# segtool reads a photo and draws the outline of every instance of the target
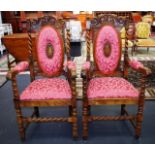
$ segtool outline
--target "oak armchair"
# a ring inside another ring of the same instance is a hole
[[[83,78],[83,120],[83,138],[87,140],[88,136],[89,122],[95,121],[110,120],[129,120],[135,129],[135,135],[138,139],[141,133],[141,131],[143,116],[145,92],[145,81],[147,76],[150,72],[150,70],[144,67],[142,63],[135,61],[130,60],[128,56],[128,41],[134,34],[134,24],[130,22],[130,20],[124,18],[126,32],[125,37],[125,50],[123,54],[122,50],[121,39],[120,34],[116,28],[115,23],[118,19],[116,15],[115,17],[108,15],[106,15],[101,22],[87,21],[87,60],[85,64],[83,64],[81,77]],[[121,111],[120,115],[116,116],[96,116],[91,113],[91,107],[100,105],[105,105],[109,106],[112,105],[116,105],[121,106]],[[140,89],[133,86],[128,80],[128,69],[130,68],[142,73],[142,76],[140,80],[141,85]],[[130,104],[137,105],[137,114],[129,114],[126,109],[126,105]],[[90,48],[91,44],[90,35],[90,30],[94,30],[92,43],[93,45],[93,56],[94,62],[90,62]],[[123,61],[121,64],[121,59]]]
[[[74,63],[70,59],[69,30],[67,30],[67,40],[68,41],[64,42],[63,34],[63,30],[65,25],[64,21],[59,21],[49,17],[43,17],[36,20],[27,20],[28,37],[29,55],[29,60],[18,63],[14,68],[9,71],[7,76],[12,82],[13,93],[13,97],[17,118],[18,125],[19,129],[20,137],[23,141],[25,139],[25,135],[26,129],[30,123],[35,122],[66,122],[71,123],[72,127],[72,134],[73,138],[77,138],[78,134],[77,129],[77,121],[76,98],[75,85],[76,71],[76,67]],[[41,117],[41,113],[39,111],[39,107],[54,107],[56,106],[63,106],[68,107],[69,113],[68,117]],[[16,75],[21,72],[26,70],[27,68],[30,72],[31,82],[19,95],[16,79]],[[35,109],[32,116],[23,116],[22,109],[26,107],[30,107]],[[36,53],[32,53],[32,32],[37,36],[36,47],[37,48]],[[67,60],[64,66],[64,54],[67,54]],[[61,78],[62,74],[65,78]],[[40,76],[43,78],[36,78]]]

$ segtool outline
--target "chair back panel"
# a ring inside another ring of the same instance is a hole
[[[120,36],[116,29],[111,25],[107,25],[109,24],[102,26],[99,30],[96,37],[95,41],[94,52],[94,59],[97,67],[99,71],[103,74],[107,75],[111,74],[115,72],[119,64],[119,63],[121,56],[121,43]]]
[[[136,37],[141,38],[149,38],[149,37],[151,33],[151,28],[149,23],[144,22],[140,22],[136,24]]]
[[[41,70],[44,74],[44,75],[49,76],[55,76],[59,75],[62,70],[63,66],[64,55],[63,42],[63,41],[59,33],[54,27],[50,26],[44,26],[40,31],[38,36],[37,43],[37,57],[39,66]]]

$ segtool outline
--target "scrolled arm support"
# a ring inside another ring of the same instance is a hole
[[[86,61],[82,66],[81,72],[81,76],[83,80],[83,95],[84,99],[86,99],[86,95],[87,87],[89,81],[91,77],[92,70],[91,66],[91,62],[90,61]]]
[[[7,73],[7,78],[11,80],[12,80],[12,77],[17,75],[17,74],[21,72],[26,71],[29,65],[30,64],[26,61],[23,61],[19,63],[14,67]]]
[[[151,74],[151,70],[143,65],[142,63],[136,60],[128,60],[128,63],[129,67],[130,67],[135,70],[141,73],[145,76],[147,76]]]
[[[142,76],[140,78],[140,82],[141,86],[140,89],[140,101],[139,102],[140,104],[144,102],[141,100],[144,100],[145,93],[146,81],[147,75],[148,77],[151,73],[151,70],[143,65],[142,63],[136,60],[129,60],[128,63],[129,66],[133,69],[142,74]]]
[[[72,92],[72,100],[75,100],[76,98],[76,64],[72,61],[67,61],[66,63],[65,61],[64,68],[65,72],[71,88]],[[73,103],[75,103],[74,101]]]
[[[12,86],[14,98],[14,100],[19,100],[19,93],[17,83],[16,76],[17,74],[26,70],[27,70],[27,69],[29,65],[30,64],[26,61],[23,61],[19,63],[7,73],[7,78],[11,80],[12,82]]]

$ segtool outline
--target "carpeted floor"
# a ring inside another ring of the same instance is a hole
[[[124,144],[128,143],[132,144],[149,143],[155,143],[155,111],[154,113],[155,105],[155,101],[146,101],[145,104],[144,117],[142,135],[140,139],[136,140],[134,137],[134,131],[131,125],[126,121],[107,121],[95,122],[90,124],[89,137],[87,141],[82,140],[81,136],[82,130],[81,117],[82,111],[82,101],[77,99],[78,111],[79,139],[76,141],[72,140],[71,135],[71,126],[67,123],[35,123],[30,125],[27,131],[26,137],[26,141],[23,143],[28,143],[32,144],[35,143],[44,144],[48,143],[55,144],[59,143],[68,144],[100,144],[98,143],[107,144]],[[12,94],[11,83],[9,80],[0,90],[0,144],[10,144],[21,143],[18,133],[18,128],[16,120],[16,116],[14,108],[12,98]],[[92,113],[97,114],[111,114],[115,115],[120,113],[120,107],[114,106],[101,106],[92,109]],[[40,112],[42,116],[47,115],[62,115],[66,116],[68,113],[66,108],[60,107],[62,108],[41,108]],[[18,78],[19,87],[20,91],[29,83],[29,75],[20,75]],[[135,112],[136,108],[131,106],[128,107],[130,112]],[[27,109],[23,111],[25,115],[29,114],[31,111],[31,109]]]
[[[0,88],[4,86],[7,81],[6,76],[7,75],[0,75]]]

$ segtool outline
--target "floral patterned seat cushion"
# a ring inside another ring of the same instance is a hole
[[[87,92],[87,95],[89,99],[102,98],[138,98],[139,94],[139,91],[130,83],[126,80],[122,78],[114,77],[105,77],[101,78],[95,78],[90,81]]]
[[[138,39],[136,43],[137,46],[146,47],[155,47],[155,40],[151,38],[147,38],[149,39]]]
[[[140,22],[136,24],[136,36],[139,38],[149,38],[151,32],[150,31],[150,24],[149,24],[145,22]]]
[[[71,94],[71,89],[68,82],[66,80],[58,78],[54,78],[50,79],[46,78],[47,79],[39,79],[34,81],[24,90],[20,96],[20,99],[23,100],[37,100],[54,99],[71,99],[72,95]]]

